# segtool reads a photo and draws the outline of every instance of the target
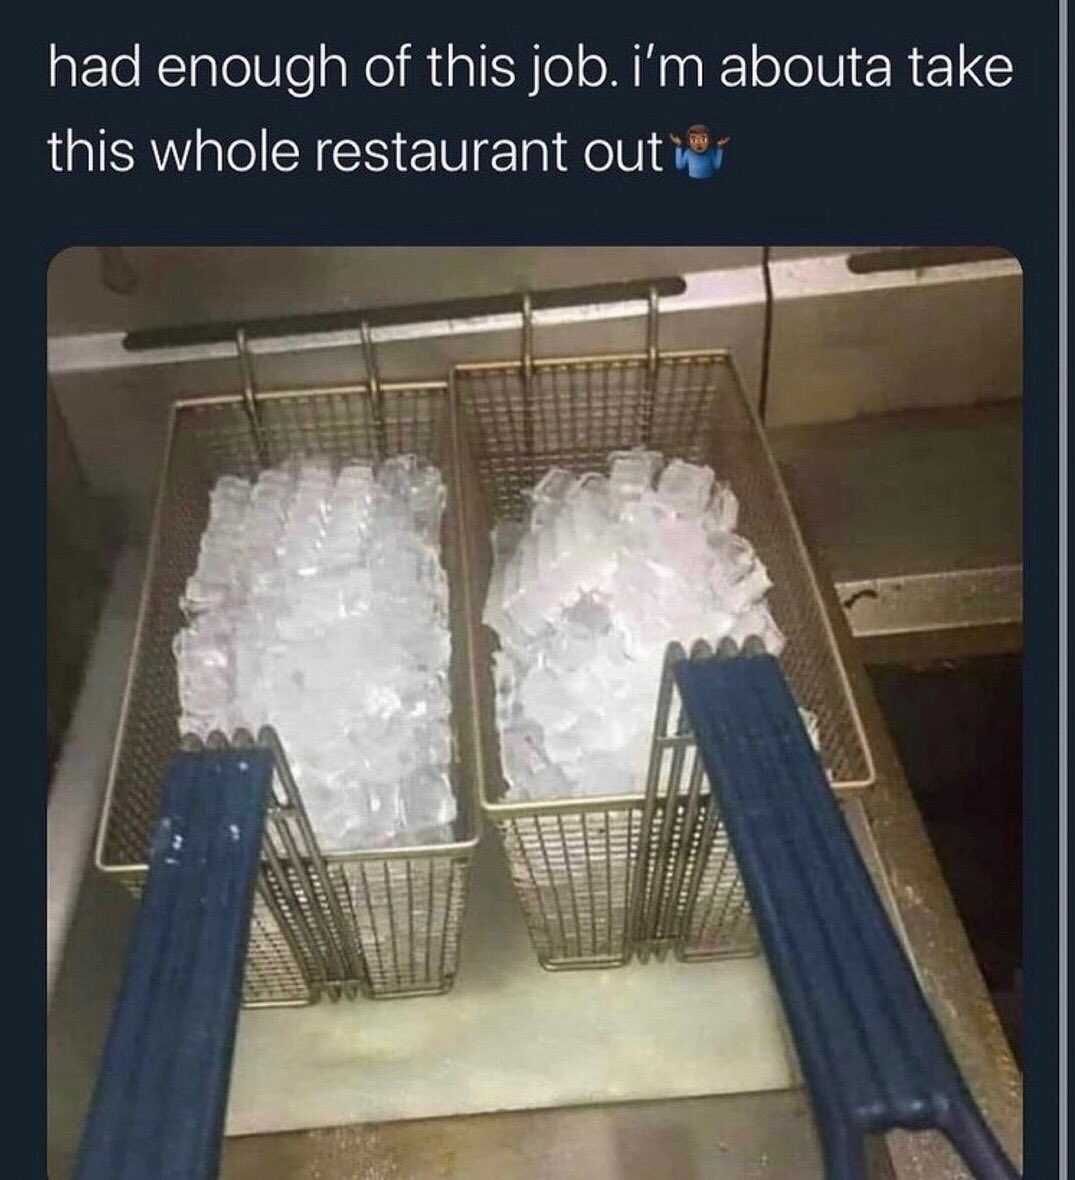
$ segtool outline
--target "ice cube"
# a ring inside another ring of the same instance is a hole
[[[408,455],[387,462],[379,473],[360,461],[345,464],[338,476],[325,456],[310,456],[263,472],[253,486],[226,476],[210,494],[209,517],[184,605],[199,623],[180,632],[175,645],[182,725],[201,733],[269,720],[280,730],[301,792],[309,792],[311,820],[324,847],[380,846],[408,836],[399,783],[424,768],[442,775],[451,760],[450,703],[446,687],[450,645],[447,629],[447,582],[436,551],[445,489],[438,471]],[[450,826],[441,825],[424,838],[451,839]],[[425,796],[412,792],[408,804],[413,819]],[[430,800],[441,798],[442,781],[429,779]],[[444,811],[431,804],[433,820]]]
[[[785,647],[786,640],[765,604],[756,604],[737,616],[735,624],[729,633],[730,637],[741,646],[751,635],[760,637],[767,652],[772,655],[779,656]]]
[[[700,517],[708,505],[714,480],[714,472],[710,467],[691,464],[677,459],[671,461],[662,472],[657,489],[658,498],[677,514],[689,517]]]
[[[502,761],[505,776],[512,784],[521,784],[530,780],[548,761],[544,751],[544,741],[542,729],[535,721],[529,720],[505,723],[500,736]]]
[[[632,790],[638,775],[631,770],[623,753],[602,751],[588,754],[582,759],[578,768],[578,793],[583,796],[598,796],[619,794]]]
[[[491,543],[493,551],[493,565],[482,618],[483,623],[497,631],[503,638],[512,627],[503,609],[506,590],[506,578],[510,569],[517,574],[512,564],[512,557],[526,527],[515,521],[501,521],[495,526],[491,534]]]
[[[714,578],[720,577],[726,582],[733,582],[752,568],[757,560],[755,552],[750,542],[736,533],[722,533],[709,534],[709,543],[714,562]]]
[[[541,530],[554,521],[560,513],[570,491],[576,482],[576,478],[570,471],[557,467],[549,468],[536,486],[528,494],[531,504],[530,528],[535,531]]]
[[[714,580],[714,591],[721,606],[732,613],[739,613],[760,602],[773,584],[765,567],[759,560],[755,560],[752,566],[744,572],[738,568],[719,570]]]
[[[583,755],[583,736],[579,729],[579,723],[575,722],[567,728],[560,730],[553,730],[545,734],[543,748],[548,760],[555,765],[566,768],[577,761]]]
[[[729,483],[718,481],[714,486],[713,494],[705,517],[707,530],[726,532],[733,532],[737,526],[739,513],[739,503]]]
[[[556,608],[560,592],[556,579],[542,579],[540,571],[538,547],[531,535],[520,547],[517,557],[517,589],[504,600],[503,609],[513,624],[528,635],[535,635],[547,628]]]
[[[560,766],[548,762],[539,768],[529,779],[518,785],[513,784],[511,794],[521,799],[548,800],[567,798],[577,793],[574,782],[568,777]]]
[[[371,495],[374,485],[374,470],[372,465],[356,462],[342,464],[336,479],[335,490],[336,495],[344,493]]]
[[[359,811],[359,826],[363,836],[364,845],[370,847],[381,847],[389,845],[405,828],[399,782],[383,782],[378,784],[364,783],[356,794]]]
[[[615,547],[611,542],[611,522],[603,489],[599,483],[577,484],[565,505],[563,516],[565,529],[559,543],[558,581],[559,585],[559,601],[565,606],[573,602],[577,591],[588,593],[600,592],[606,588],[615,568],[617,559]],[[520,577],[525,577],[526,571],[520,570]]]
[[[655,452],[636,450],[611,454],[609,478],[588,472],[570,483],[564,471],[552,469],[531,496],[532,507],[514,549],[494,533],[496,558],[484,620],[498,632],[502,649],[496,657],[496,714],[511,797],[536,799],[641,789],[648,763],[655,702],[667,641],[759,635],[768,650],[779,654],[785,641],[765,603],[770,577],[748,541],[734,533],[739,505],[729,485],[715,482],[712,469],[675,459],[664,469],[655,491],[651,482],[662,460]]]
[[[457,813],[457,805],[448,774],[428,766],[417,769],[404,779],[400,788],[401,827],[416,838],[438,832],[454,823]]]
[[[532,669],[519,686],[519,699],[525,715],[541,726],[544,732],[569,728],[574,722],[576,713],[572,705],[565,697],[561,680],[548,668],[540,666]]]
[[[652,488],[654,478],[663,460],[662,456],[658,453],[640,447],[632,450],[613,452],[609,458],[609,492],[613,498],[621,501],[639,498],[643,492]]]
[[[391,457],[381,464],[376,475],[376,483],[387,495],[405,502],[409,496],[415,475],[418,470],[418,458],[412,454],[405,454]]]
[[[426,468],[417,473],[410,492],[409,502],[417,534],[426,545],[434,546],[438,543],[443,513],[446,502],[446,488],[437,471],[432,468]]]

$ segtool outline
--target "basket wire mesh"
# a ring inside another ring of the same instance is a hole
[[[864,787],[874,780],[873,762],[818,585],[774,461],[726,350],[657,351],[654,307],[651,299],[646,352],[627,355],[532,359],[528,330],[524,330],[525,356],[519,361],[457,366],[451,374],[454,434],[464,519],[469,652],[483,810],[498,831],[539,961],[548,969],[606,967],[669,952],[686,961],[755,953],[758,944],[746,896],[724,826],[708,805],[708,787],[682,712],[673,708],[670,666],[655,689],[655,724],[649,766],[649,795],[619,793],[619,784],[588,784],[587,797],[543,802],[512,802],[503,777],[495,718],[492,658],[498,640],[480,620],[492,565],[490,530],[499,519],[523,519],[526,491],[554,464],[577,473],[604,469],[610,452],[644,445],[671,457],[709,465],[734,488],[741,506],[738,530],[754,544],[772,577],[769,607],[788,640],[782,662],[800,703],[817,715],[823,756],[836,788]]]
[[[291,803],[275,809],[267,828],[247,956],[243,1001],[247,1007],[286,1006],[364,994],[375,998],[438,993],[449,989],[457,971],[469,864],[478,836],[473,740],[465,648],[459,508],[444,382],[361,385],[254,395],[245,370],[242,396],[180,401],[174,405],[135,643],[97,843],[97,866],[138,894],[146,873],[146,851],[165,766],[178,744],[179,706],[172,638],[184,621],[178,604],[188,577],[194,570],[213,483],[221,474],[254,475],[264,467],[303,454],[376,461],[394,454],[413,453],[438,465],[447,485],[448,503],[442,537],[442,557],[448,577],[452,639],[452,779],[459,812],[452,844],[320,854],[278,741],[278,779]]]

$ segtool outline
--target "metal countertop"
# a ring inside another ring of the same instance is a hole
[[[455,1117],[228,1140],[222,1179],[344,1180],[418,1176],[609,1177],[676,1176],[821,1176],[820,1159],[806,1095],[799,1090]],[[1014,1160],[1021,1160],[1022,1082],[862,667],[861,646],[852,637],[836,591],[871,574],[866,566],[841,561],[837,525],[800,488],[811,483],[810,439],[774,431],[774,445],[807,532],[814,535],[819,572],[836,576],[828,601],[878,768],[877,784],[848,804],[849,820],[881,875],[882,890],[905,934],[927,996],[976,1097]],[[120,560],[75,720],[49,797],[48,894],[49,1065],[52,1084],[50,1119],[56,1176],[61,1172],[77,1134],[118,971],[111,978],[103,945],[120,944],[110,903],[84,875],[112,735],[126,648],[130,641],[142,556],[136,549]],[[938,1136],[894,1134],[877,1158],[877,1174],[913,1178],[953,1177],[965,1174]],[[1000,613],[948,631],[949,641],[987,651],[993,643],[1017,643],[1021,605],[1008,596]],[[913,560],[907,569],[875,569],[879,577],[976,569],[981,552],[952,552],[950,561],[938,546],[929,557],[930,570]],[[993,556],[995,566],[1019,567],[1019,546],[1008,519]],[[1011,451],[1012,413],[1000,411],[987,419],[1008,441],[997,446]],[[1018,483],[1011,460],[992,478]],[[943,447],[936,457],[924,461],[944,464]]]

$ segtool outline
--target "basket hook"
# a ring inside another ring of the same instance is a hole
[[[254,376],[252,355],[249,349],[245,327],[238,327],[235,334],[235,341],[242,382],[242,394],[243,406],[248,419],[260,465],[266,466],[268,462],[267,450],[261,421]]]
[[[534,367],[533,348],[533,304],[531,292],[525,291],[522,297],[522,349],[521,370],[523,390],[522,410],[523,414],[524,453],[532,464],[534,453],[533,403],[533,371]]]
[[[362,319],[360,330],[368,382],[368,396],[378,461],[383,460],[388,454],[386,425],[383,410],[383,392],[373,339],[368,319]]]
[[[642,435],[645,443],[649,444],[651,435],[654,407],[657,391],[657,377],[660,358],[659,343],[659,298],[657,286],[651,283],[648,292],[646,338],[646,380],[643,410]]]

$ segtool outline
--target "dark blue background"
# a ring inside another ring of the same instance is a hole
[[[774,53],[829,51],[851,44],[892,55],[897,79],[891,90],[812,89],[726,90],[712,81],[703,92],[627,88],[551,92],[533,101],[517,91],[370,90],[361,84],[299,100],[268,91],[166,91],[152,82],[138,91],[45,91],[39,118],[41,199],[63,216],[52,223],[56,244],[166,234],[172,240],[398,241],[631,242],[735,241],[739,242],[959,240],[1024,247],[1055,200],[1055,42],[1021,28],[983,28],[983,20],[940,22],[931,14],[879,33],[866,20],[835,38],[751,29],[718,33],[598,31],[485,38],[525,58],[534,39],[551,48],[586,38],[622,62],[636,38],[711,57],[748,50],[752,39]],[[99,126],[134,140],[190,133],[198,125],[217,134],[252,136],[262,124],[311,145],[316,136],[386,137],[397,128],[409,137],[546,136],[563,129],[577,146],[590,137],[630,137],[679,128],[699,120],[733,136],[720,186],[686,186],[674,172],[660,175],[589,174],[577,167],[569,175],[416,175],[158,176],[145,167],[127,176],[54,176],[45,171],[44,134],[67,124],[92,134]],[[1016,79],[1004,90],[932,91],[907,85],[905,51],[912,45],[955,49],[960,34],[979,50],[1005,52],[1016,61]],[[402,39],[414,39],[416,56],[437,39],[424,28],[365,35],[318,33],[256,38],[260,51],[312,49],[319,39],[359,60],[367,49],[392,49]],[[255,48],[250,36],[234,39],[220,35],[141,36],[145,61],[167,50]],[[136,35],[129,31],[117,37],[56,35],[65,49],[129,48]],[[455,29],[456,44],[477,43]]]
[[[44,376],[44,280],[49,257],[74,243],[361,244],[365,243],[682,244],[965,243],[1003,245],[1020,257],[1025,273],[1025,701],[1027,1176],[1051,1175],[1056,1139],[1057,548],[1058,14],[1056,4],[1028,1],[988,9],[973,3],[904,4],[896,7],[656,6],[646,15],[627,8],[587,19],[513,7],[468,20],[460,13],[425,16],[419,6],[357,7],[327,22],[309,7],[285,29],[264,12],[221,7],[200,24],[189,5],[127,20],[117,9],[50,9],[50,22],[8,36],[9,75],[19,84],[8,114],[10,175],[31,192],[26,214],[8,220],[18,282],[10,283],[9,331],[16,363],[8,394],[7,520],[22,548],[9,570],[9,683],[18,688],[9,722],[17,736],[8,763],[27,766],[7,784],[17,815],[5,861],[21,883],[43,866],[44,688],[44,499],[25,496],[44,471],[44,402],[27,394]],[[623,63],[634,40],[711,57],[759,45],[772,53],[839,51],[851,46],[891,55],[900,78],[908,48],[953,51],[962,39],[976,51],[1006,53],[1016,64],[1015,82],[998,91],[867,90],[651,91],[566,91],[530,102],[521,91],[332,91],[303,101],[261,92],[47,91],[47,44],[52,39],[69,52],[118,52],[141,40],[146,62],[162,51],[307,51],[323,40],[353,60],[410,39],[416,50],[451,40],[524,54],[535,39],[551,50],[583,41]],[[48,174],[45,137],[65,125],[135,139],[188,133],[198,124],[219,135],[251,135],[261,124],[306,143],[319,134],[368,138],[400,130],[410,136],[546,136],[563,129],[573,141],[641,135],[702,120],[733,137],[723,173],[712,183],[691,183],[681,175],[407,176],[160,177],[143,170],[125,176]],[[42,912],[8,887],[19,964],[43,944]],[[9,1013],[34,1013],[42,1002],[41,976],[9,973]],[[39,1041],[17,1072],[38,1123],[43,1084]]]

